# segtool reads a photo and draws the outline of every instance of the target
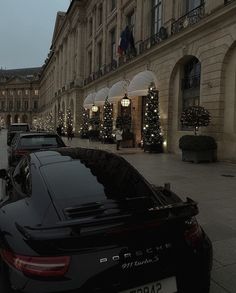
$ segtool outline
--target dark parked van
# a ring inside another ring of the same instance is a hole
[[[13,138],[16,133],[21,132],[26,132],[30,131],[30,127],[28,123],[13,123],[9,126],[7,134],[7,143],[8,147],[10,145]]]

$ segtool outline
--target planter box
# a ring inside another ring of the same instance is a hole
[[[217,154],[216,149],[212,149],[213,150],[190,151],[192,150],[182,150],[182,161],[198,163],[201,162],[215,162],[217,159]]]
[[[144,144],[143,146],[144,152],[157,153],[163,153],[163,145],[161,144],[152,145]]]

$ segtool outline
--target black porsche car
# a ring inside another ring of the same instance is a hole
[[[189,198],[185,203],[168,188],[150,185],[125,159],[109,152],[79,148],[62,148],[55,150],[31,153],[24,157],[14,169],[0,171],[0,176],[4,183],[0,206],[0,251],[1,255],[0,292],[55,293],[59,292],[74,293],[179,293],[208,293],[209,289],[212,260],[212,249],[211,242],[195,218],[198,213],[197,204]]]

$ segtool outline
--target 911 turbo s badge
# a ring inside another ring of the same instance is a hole
[[[135,267],[137,267],[149,264],[154,263],[159,261],[159,257],[157,256],[152,257],[154,258],[148,258],[150,259],[146,258],[145,260],[139,261],[135,261],[127,262],[121,265],[122,269],[129,269]]]
[[[117,255],[115,255],[109,258],[107,257],[102,258],[98,261],[102,264],[102,263],[113,262],[117,262],[121,261],[122,263],[122,267],[123,269],[127,269],[132,267],[136,267],[152,263],[158,262],[159,260],[159,255],[158,257],[159,252],[169,249],[173,246],[172,245],[171,243],[166,243],[152,248],[148,248],[143,250],[138,250],[131,253],[132,252],[127,252],[123,254]],[[141,258],[139,257],[143,258],[140,260],[141,259],[138,260],[134,258]]]

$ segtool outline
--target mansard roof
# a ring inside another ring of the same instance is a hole
[[[30,81],[37,80],[41,71],[42,68],[40,67],[33,67],[35,68],[30,68],[12,69],[0,69],[0,81],[3,82],[8,82],[12,81],[17,78],[18,80],[25,81]]]

